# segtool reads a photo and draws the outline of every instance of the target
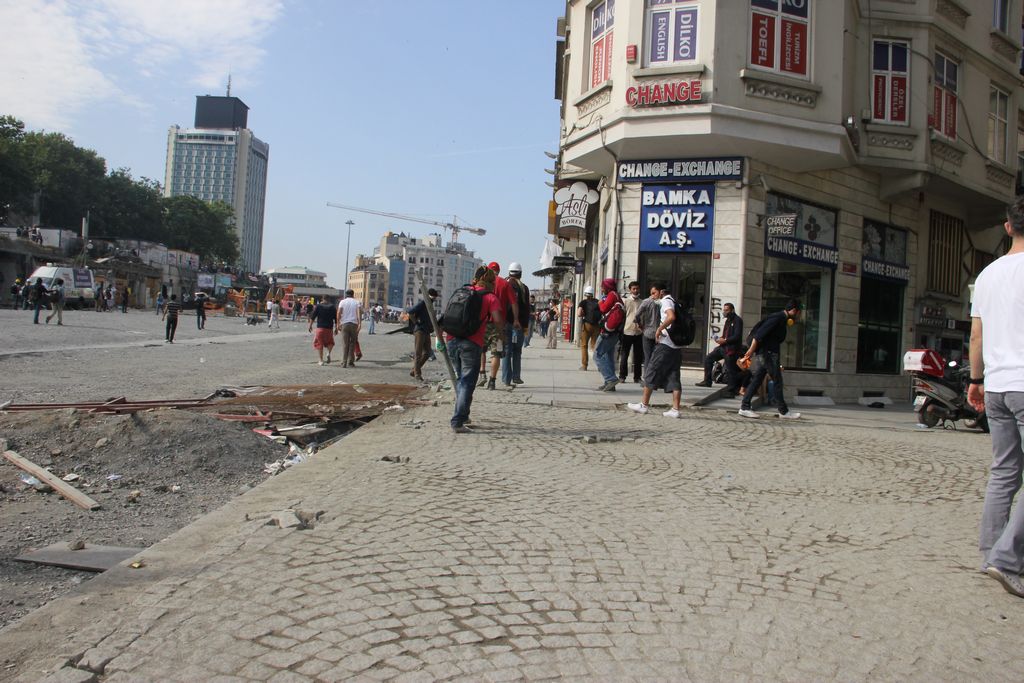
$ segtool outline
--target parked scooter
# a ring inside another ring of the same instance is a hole
[[[970,375],[968,363],[959,364],[955,361],[945,362],[937,352],[929,349],[910,349],[904,356],[904,370],[912,372],[915,410],[919,424],[928,428],[941,424],[963,420],[964,426],[990,432],[986,414],[975,410],[968,402],[966,397]]]

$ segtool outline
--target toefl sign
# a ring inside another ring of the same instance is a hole
[[[696,185],[644,185],[641,192],[640,252],[672,252],[707,253],[712,252],[715,186],[711,184]]]

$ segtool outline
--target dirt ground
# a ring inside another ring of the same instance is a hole
[[[74,484],[103,506],[99,511],[85,511],[53,493],[41,493],[20,480],[21,470],[5,460],[0,461],[0,558],[0,628],[90,578],[94,574],[15,561],[17,554],[57,542],[81,539],[87,543],[141,548],[150,546],[266,478],[262,466],[283,457],[288,450],[239,423],[227,422],[194,412],[166,409],[126,415],[99,415],[69,410],[0,414],[0,432],[9,440],[9,448],[61,477],[73,473],[80,477]],[[128,496],[135,489],[142,493],[133,503]]]

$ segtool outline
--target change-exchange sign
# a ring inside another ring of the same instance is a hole
[[[640,252],[682,252],[707,253],[712,251],[713,235],[715,186],[711,184],[695,185],[644,185],[641,194],[641,227]]]

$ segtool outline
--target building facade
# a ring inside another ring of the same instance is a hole
[[[354,293],[354,297],[361,302],[365,311],[371,306],[379,305],[383,306],[387,303],[389,276],[387,268],[372,257],[368,257],[360,254],[356,256],[355,265],[349,274],[349,287]]]
[[[245,127],[248,108],[237,97],[197,97],[195,128],[183,129],[176,125],[169,127],[164,189],[165,196],[189,195],[207,201],[222,201],[233,207],[235,227],[239,240],[241,265],[249,272],[260,272],[264,213],[269,152],[269,145],[255,137],[252,131]]]
[[[318,300],[326,296],[338,297],[340,293],[338,289],[329,286],[326,282],[326,273],[309,269],[301,266],[270,268],[261,274],[274,279],[276,286],[281,287],[288,285],[293,285],[293,294],[297,297],[313,297]]]
[[[458,241],[444,244],[441,235],[432,234],[422,238],[415,238],[402,233],[387,232],[382,238],[380,244],[374,251],[374,258],[388,269],[388,281],[386,297],[389,306],[405,308],[413,305],[421,298],[417,275],[421,276],[427,287],[436,289],[440,293],[442,301],[447,301],[457,288],[471,281],[476,268],[483,262]]]
[[[666,280],[677,299],[691,306],[700,331],[683,362],[698,363],[721,326],[721,305],[732,302],[748,326],[794,297],[806,307],[801,321],[791,328],[782,352],[787,380],[795,395],[824,396],[841,403],[880,397],[907,399],[910,380],[900,372],[903,352],[912,347],[935,347],[951,358],[963,355],[969,326],[969,285],[981,268],[1004,251],[1004,209],[1017,193],[1024,120],[1020,83],[1021,0],[877,0],[873,2],[806,0],[607,0],[568,2],[560,31],[557,95],[562,101],[558,218],[551,223],[565,250],[584,260],[584,273],[569,284],[578,291],[611,275],[622,282]],[[596,220],[562,220],[589,195]]]

